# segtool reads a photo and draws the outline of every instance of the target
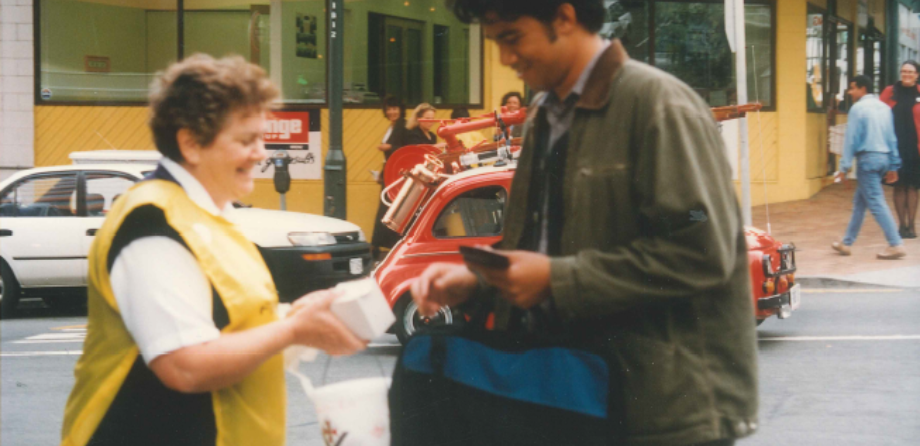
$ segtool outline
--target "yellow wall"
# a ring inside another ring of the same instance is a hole
[[[143,107],[56,106],[36,106],[35,111],[35,164],[39,166],[71,164],[68,155],[74,151],[103,150],[107,149],[154,150],[151,135],[146,123],[148,110]],[[372,233],[381,188],[372,180],[369,170],[379,170],[383,162],[383,155],[376,149],[389,124],[379,109],[346,109],[343,114],[343,146],[347,161],[347,220],[359,224],[369,237]],[[486,41],[484,51],[484,109],[469,111],[474,115],[498,107],[502,95],[509,90],[523,91],[523,84],[510,69],[500,66],[494,44]],[[323,213],[323,181],[302,181],[294,181],[287,196],[288,210],[319,214]],[[254,192],[242,201],[263,208],[278,209],[279,197],[275,191],[271,180],[257,180]],[[322,111],[322,153],[324,159],[328,146],[328,109]],[[450,110],[439,110],[438,117],[449,118]]]

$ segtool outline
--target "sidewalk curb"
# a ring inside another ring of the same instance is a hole
[[[894,286],[887,284],[882,284],[865,281],[860,281],[830,276],[798,276],[794,279],[805,288],[821,288],[844,289],[851,289],[865,287],[869,286],[874,288],[893,289],[916,290],[920,290],[920,287],[900,286]]]

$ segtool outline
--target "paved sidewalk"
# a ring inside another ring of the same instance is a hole
[[[903,241],[909,254],[904,258],[897,260],[879,260],[874,256],[887,246],[883,233],[871,214],[867,212],[860,234],[852,248],[852,256],[842,256],[831,249],[830,244],[842,236],[851,217],[853,196],[856,184],[853,180],[842,184],[831,185],[809,199],[769,205],[769,214],[773,237],[784,243],[793,243],[797,246],[796,257],[799,277],[826,278],[872,284],[902,287],[920,288],[920,238]],[[752,209],[753,224],[759,228],[767,230],[766,206],[759,206]],[[894,217],[894,211],[890,188],[886,187],[889,206]]]

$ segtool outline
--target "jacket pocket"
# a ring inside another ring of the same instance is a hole
[[[714,417],[711,387],[705,377],[707,372],[704,364],[698,357],[682,347],[634,334],[629,334],[614,343],[620,365],[620,376],[627,430],[629,435],[661,434],[678,431],[713,422]]]
[[[566,220],[566,233],[581,247],[587,246],[601,248],[624,243],[633,238],[636,233],[635,211],[632,198],[633,188],[630,171],[626,165],[618,163],[608,165],[579,167],[574,174],[573,189],[566,207],[566,215],[571,217]]]

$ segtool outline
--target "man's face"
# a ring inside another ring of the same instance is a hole
[[[486,37],[496,42],[500,51],[501,63],[516,71],[518,76],[533,89],[541,91],[548,90],[563,82],[571,63],[571,57],[566,44],[568,39],[553,36],[554,32],[547,25],[532,17],[524,16],[512,21],[503,21],[491,12],[486,18],[483,28]]]
[[[854,102],[860,100],[866,93],[866,87],[858,87],[855,82],[850,82],[847,92],[850,96]]]
[[[519,99],[515,96],[510,96],[507,100],[505,104],[509,112],[515,112],[521,108],[521,104]]]

